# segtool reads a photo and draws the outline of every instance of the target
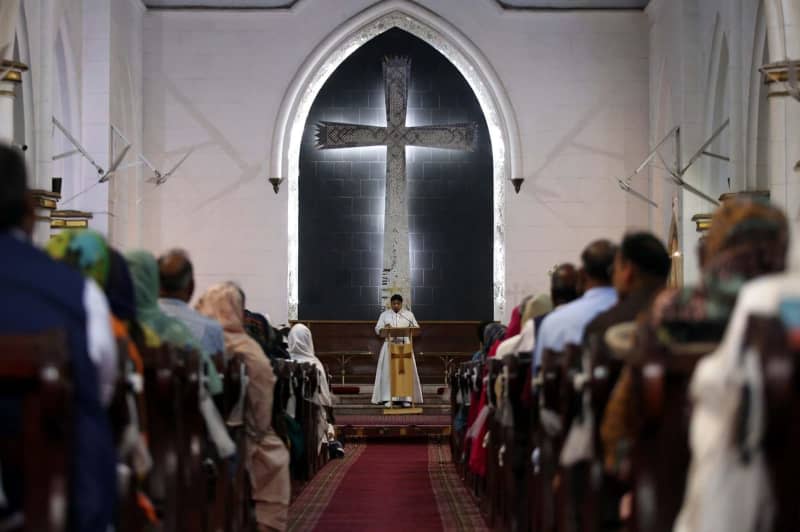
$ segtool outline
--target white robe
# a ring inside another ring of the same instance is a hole
[[[391,365],[387,339],[382,347],[377,367],[372,402],[378,404],[391,400],[390,377]],[[403,308],[398,314],[389,308],[381,314],[375,327],[376,334],[380,336],[380,331],[388,325],[394,328],[417,327],[419,326],[412,312]],[[412,352],[411,364],[413,372],[413,398],[400,398],[400,400],[411,401],[416,404],[423,404],[423,398],[421,385],[414,356]],[[397,338],[393,340],[402,343],[408,343],[408,338]]]

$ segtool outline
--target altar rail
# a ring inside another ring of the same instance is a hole
[[[333,377],[333,384],[349,385],[373,384],[378,360],[383,341],[374,331],[376,321],[330,321],[300,320],[292,323],[303,323],[311,330],[317,355]],[[414,338],[414,352],[422,384],[444,384],[449,368],[469,359],[479,347],[476,331],[480,322],[472,321],[420,321],[420,336]]]

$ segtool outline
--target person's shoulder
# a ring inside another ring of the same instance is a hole
[[[2,262],[9,275],[8,281],[29,279],[35,282],[28,284],[32,293],[52,293],[71,299],[76,291],[83,291],[87,285],[86,280],[78,271],[64,263],[54,260],[42,250],[27,242],[21,241],[9,235],[3,235],[0,241],[0,253],[5,258]]]

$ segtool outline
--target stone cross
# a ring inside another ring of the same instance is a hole
[[[400,293],[409,307],[411,300],[409,246],[409,229],[406,184],[406,169],[405,146],[414,146],[471,151],[475,149],[477,137],[477,124],[473,123],[433,126],[406,127],[407,101],[411,62],[410,57],[385,57],[383,64],[387,123],[386,127],[329,122],[322,122],[317,125],[317,148],[324,149],[375,146],[383,145],[387,146],[387,158],[385,212],[381,301],[383,308],[388,307],[391,294]]]

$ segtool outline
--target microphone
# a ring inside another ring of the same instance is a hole
[[[418,327],[418,324],[417,324],[415,319],[409,319],[404,313],[403,315],[402,311],[397,313],[409,322],[413,324],[412,327]]]

